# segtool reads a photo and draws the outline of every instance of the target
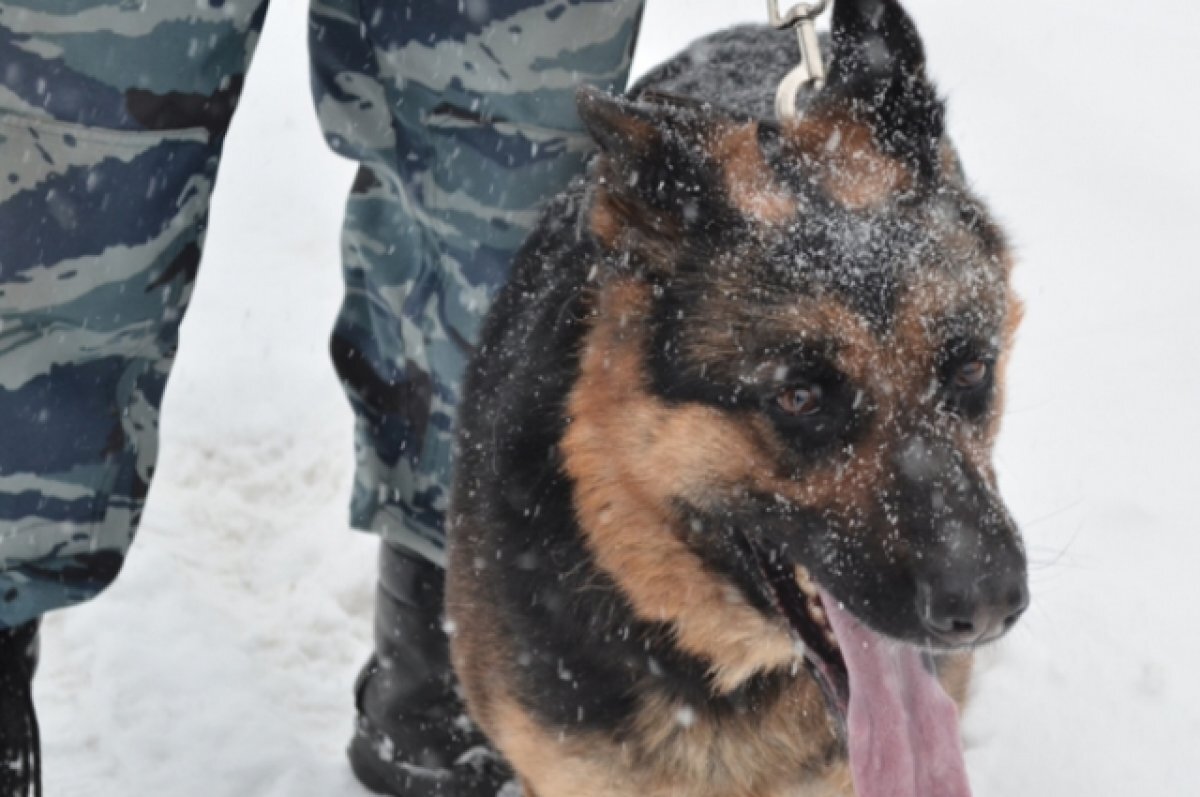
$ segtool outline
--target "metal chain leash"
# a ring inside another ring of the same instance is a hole
[[[776,115],[780,121],[793,121],[798,117],[797,96],[802,89],[810,85],[818,89],[825,85],[826,71],[816,30],[815,21],[829,5],[829,0],[818,0],[800,3],[794,6],[785,14],[781,12],[780,0],[767,0],[770,22],[778,30],[796,29],[801,53],[801,63],[787,75],[781,83],[776,95]]]

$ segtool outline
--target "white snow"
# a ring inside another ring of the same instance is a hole
[[[998,456],[1005,495],[1027,532],[1035,606],[1010,638],[985,655],[965,728],[976,797],[1125,797],[1130,794],[1183,797],[1200,794],[1200,679],[1200,636],[1193,625],[1200,596],[1195,447],[1200,440],[1200,375],[1194,346],[1200,338],[1200,271],[1194,257],[1200,190],[1200,119],[1195,88],[1200,80],[1200,4],[1170,0],[1140,6],[1109,0],[1025,4],[908,0],[926,38],[933,72],[950,98],[950,120],[968,171],[1011,231],[1020,255],[1018,283],[1029,310],[1012,373],[1008,420]],[[282,796],[361,795],[341,756],[351,727],[350,683],[369,646],[375,544],[344,529],[351,467],[350,418],[326,359],[325,342],[339,299],[338,233],[340,206],[353,169],[324,151],[308,105],[302,2],[275,2],[224,161],[202,276],[168,395],[160,469],[138,543],[118,584],[94,603],[47,618],[38,690],[48,795]],[[708,30],[766,16],[759,1],[650,2],[637,69],[642,70]]]

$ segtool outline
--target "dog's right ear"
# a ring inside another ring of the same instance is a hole
[[[617,96],[586,86],[577,95],[578,113],[601,152],[595,167],[599,183],[590,208],[591,231],[605,248],[629,251],[657,269],[669,268],[669,249],[696,224],[719,215],[706,206],[715,200],[717,174],[706,151],[715,116],[709,108],[687,102],[672,102],[658,96],[639,101]]]
[[[898,0],[835,0],[832,24],[833,49],[828,84],[822,101],[848,107],[852,115],[869,126],[884,152],[906,162],[925,178],[930,176],[938,169],[941,143],[944,136],[944,107],[927,76],[924,46],[915,24]]]
[[[915,24],[898,0],[837,0],[833,11],[832,34],[834,49],[832,60],[834,83],[864,78],[882,81],[897,79],[923,79],[926,61],[923,43]]]

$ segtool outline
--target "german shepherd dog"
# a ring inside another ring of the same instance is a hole
[[[451,519],[447,606],[454,662],[473,716],[514,767],[527,797],[964,797],[970,793],[957,726],[974,647],[1004,635],[1028,605],[1025,553],[1015,525],[998,494],[990,455],[999,426],[1005,365],[1019,316],[1004,236],[969,187],[945,130],[943,105],[926,76],[924,50],[914,25],[896,0],[836,0],[828,85],[811,93],[795,123],[766,121],[775,85],[795,60],[795,39],[767,28],[742,28],[704,39],[620,98],[589,89],[580,94],[579,112],[600,150],[587,177],[551,204],[493,307],[466,382]]]

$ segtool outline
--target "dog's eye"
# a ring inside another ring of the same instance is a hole
[[[961,365],[954,374],[953,381],[955,387],[964,390],[970,390],[982,386],[987,380],[992,369],[988,362],[981,360],[976,360]]]
[[[780,392],[777,397],[777,404],[783,412],[790,416],[803,417],[814,415],[820,411],[822,406],[822,390],[817,386],[797,386],[789,387]]]

